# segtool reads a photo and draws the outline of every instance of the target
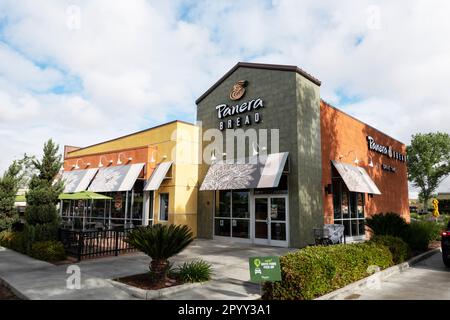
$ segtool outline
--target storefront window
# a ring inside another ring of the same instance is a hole
[[[342,218],[345,219],[349,218],[349,208],[348,193],[346,190],[342,190],[342,187],[341,190],[341,202],[342,200],[341,209]]]
[[[162,221],[168,221],[168,217],[169,199],[169,194],[167,193],[160,193],[160,211],[159,220]]]
[[[85,200],[81,200],[63,201],[62,214],[62,218],[65,224],[76,229],[82,229],[84,224],[85,229],[95,229],[122,228],[131,224],[134,226],[142,225],[143,209],[143,180],[137,180],[131,191],[99,193],[112,198],[111,200],[94,200],[93,202]]]
[[[334,219],[341,219],[342,217],[341,204],[341,185],[340,180],[336,179],[333,179],[332,189],[333,191],[333,197],[334,215]]]
[[[218,217],[230,217],[231,213],[231,191],[228,191],[222,190],[216,193],[216,205],[215,216]]]
[[[233,207],[232,214],[233,218],[248,218],[250,217],[249,208],[249,193],[246,191],[233,191],[232,194],[232,209]]]
[[[216,205],[215,210],[214,228],[216,236],[222,236],[240,238],[249,238],[250,215],[249,206],[249,192],[246,190],[235,190],[231,191],[227,190],[222,190],[215,193],[215,201]]]
[[[336,224],[343,224],[345,228],[345,235],[350,237],[359,236],[365,236],[364,213],[364,194],[362,193],[349,192],[343,180],[338,178],[333,178],[333,188],[334,222]]]

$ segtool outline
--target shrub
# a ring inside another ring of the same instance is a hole
[[[403,240],[409,245],[412,250],[419,251],[426,251],[431,240],[435,240],[440,231],[440,226],[434,222],[420,221],[422,222],[411,222],[407,231],[402,236]]]
[[[59,221],[54,221],[56,222],[41,224],[34,225],[26,224],[24,225],[24,229],[23,231],[28,243],[32,244],[36,242],[47,241],[53,240],[57,239],[59,226]]]
[[[403,235],[406,231],[408,229],[408,225],[404,218],[399,215],[398,213],[389,212],[384,214],[380,213],[367,218],[366,220],[366,224],[371,230],[375,235],[389,235],[398,237]]]
[[[5,230],[0,232],[0,246],[8,247],[10,245],[8,245],[11,240],[14,236],[14,233],[11,231]]]
[[[157,225],[136,228],[130,233],[125,241],[134,247],[152,258],[150,265],[150,270],[152,274],[154,282],[160,283],[165,281],[170,266],[168,259],[185,249],[193,240],[193,234],[190,228],[186,225],[169,225],[155,224]]]
[[[397,264],[406,261],[410,256],[410,249],[407,243],[404,242],[401,238],[387,235],[374,235],[369,241],[378,244],[383,245],[389,248],[389,249],[392,254],[394,263]]]
[[[19,232],[3,231],[0,235],[0,245],[8,248],[22,253],[26,253],[27,252],[26,247],[26,241],[23,233]]]
[[[386,246],[368,242],[367,243],[349,244],[343,244],[331,246],[315,246],[307,247],[281,257],[280,258],[282,280],[274,283],[265,283],[263,287],[264,293],[262,297],[266,299],[289,300],[295,300],[312,299],[347,285],[353,282],[361,279],[369,275],[369,266],[377,266],[383,269],[393,265],[392,254]]]
[[[212,269],[212,265],[201,259],[199,260],[195,260],[190,262],[186,262],[182,265],[177,268],[175,272],[176,275],[181,281],[186,282],[194,283],[195,282],[203,282],[207,281],[211,279]]]
[[[42,242],[37,242],[32,245],[30,255],[35,258],[41,260],[53,262],[54,261],[58,261],[65,260],[66,256],[63,244],[57,241],[40,241]]]

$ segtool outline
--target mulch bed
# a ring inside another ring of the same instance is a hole
[[[21,299],[14,295],[9,289],[4,286],[0,284],[0,300],[21,300]]]
[[[139,274],[121,278],[117,279],[113,279],[116,281],[145,290],[156,290],[175,286],[183,284],[183,282],[177,279],[168,278],[164,284],[157,284],[153,283],[151,277],[149,273],[145,273],[143,274]]]

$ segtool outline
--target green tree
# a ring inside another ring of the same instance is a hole
[[[63,190],[63,182],[54,180],[62,166],[61,156],[58,152],[59,147],[50,139],[44,145],[42,160],[33,159],[32,162],[36,172],[32,177],[29,184],[29,190],[26,195],[27,203],[25,214],[26,225],[24,230],[27,240],[28,246],[37,241],[55,240],[59,223],[59,219],[56,207],[59,195]]]
[[[436,133],[418,134],[412,136],[411,144],[407,147],[408,161],[408,179],[414,186],[420,190],[419,195],[426,211],[428,202],[432,195],[436,190],[441,182],[450,174],[450,134],[437,132]]]
[[[21,166],[18,161],[14,161],[0,178],[0,232],[4,230],[9,230],[10,232],[12,225],[19,219],[18,212],[14,206],[15,200],[21,179]]]

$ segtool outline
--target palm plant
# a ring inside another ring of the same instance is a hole
[[[193,234],[190,228],[185,225],[169,225],[155,224],[157,225],[136,228],[130,233],[125,241],[135,248],[149,256],[152,259],[149,266],[153,279],[157,284],[166,280],[169,267],[169,258],[179,253],[187,247],[193,240]]]

